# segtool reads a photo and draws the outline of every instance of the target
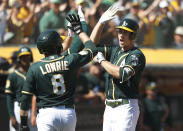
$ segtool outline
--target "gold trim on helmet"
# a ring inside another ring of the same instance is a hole
[[[60,35],[60,37],[62,40],[63,42],[66,38],[66,36]]]
[[[127,27],[121,26],[117,26],[116,29],[122,29],[126,30],[130,32],[134,32],[135,31]]]
[[[23,52],[19,54],[18,57],[25,55],[31,55],[31,52]]]

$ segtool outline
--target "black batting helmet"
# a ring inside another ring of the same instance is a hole
[[[122,20],[119,25],[120,26],[115,27],[118,29],[121,29],[131,32],[130,39],[133,40],[135,39],[138,31],[139,27],[137,22],[131,19],[125,18],[123,19]]]
[[[40,54],[51,54],[55,52],[56,50],[58,54],[60,54],[63,48],[61,42],[62,44],[63,39],[62,38],[56,31],[52,30],[49,30],[42,32],[39,36],[36,42],[38,50],[39,50]]]

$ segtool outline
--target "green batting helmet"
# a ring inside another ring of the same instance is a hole
[[[138,31],[139,27],[136,21],[135,21],[131,19],[126,18],[122,19],[122,20],[119,25],[120,26],[115,27],[118,29],[121,29],[131,32],[130,39],[134,40]]]
[[[60,54],[63,48],[61,43],[62,43],[63,40],[57,32],[53,30],[49,30],[42,32],[37,39],[36,43],[37,45],[38,51],[39,49],[40,54],[52,54],[56,52],[59,54]]]
[[[33,58],[31,49],[29,47],[25,46],[24,46],[20,48],[18,52],[18,56],[17,57],[19,62],[21,56],[26,55],[31,55],[31,62],[33,62]]]

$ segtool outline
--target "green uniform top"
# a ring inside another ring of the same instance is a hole
[[[157,99],[153,100],[151,100],[147,98],[146,97],[143,101],[144,119],[144,124],[149,126],[151,127],[153,131],[160,131],[162,127],[162,119],[163,115],[168,108],[167,103],[166,105],[165,100],[163,97],[159,97],[158,95]]]
[[[39,24],[40,30],[40,32],[42,32],[48,29],[53,29],[57,30],[61,28],[65,28],[64,23],[64,21],[62,21],[66,18],[65,17],[63,13],[55,14],[53,10],[51,8],[50,11],[46,13],[45,14],[41,19]]]
[[[119,66],[120,66],[120,78],[118,79],[107,73],[106,78],[106,83],[105,87],[106,97],[108,99],[122,99],[120,98],[126,99],[130,98],[132,99],[134,98],[135,99],[139,97],[138,88],[141,74],[145,66],[145,57],[141,51],[137,48],[135,47],[130,50],[126,51],[122,51],[121,47],[117,46],[105,46],[104,44],[104,47],[98,47],[98,50],[102,52],[103,52],[105,58],[113,64]],[[129,79],[127,78],[129,74],[125,74],[123,70],[125,68],[123,67],[128,67],[132,69],[134,75]]]
[[[15,116],[14,113],[14,101],[16,101],[20,102],[21,92],[24,82],[26,78],[25,73],[20,71],[18,68],[17,70],[16,70],[8,76],[6,83],[6,87],[5,92],[7,95],[7,104],[8,112],[10,116]]]
[[[97,48],[93,45],[91,41],[87,41],[85,45],[85,50],[80,52],[81,53],[73,53],[69,55],[65,55],[59,56],[56,55],[47,57],[35,63],[30,67],[28,72],[26,76],[26,80],[23,87],[22,93],[23,95],[21,99],[21,109],[27,110],[28,108],[27,104],[26,102],[29,98],[31,94],[35,94],[37,98],[37,106],[38,108],[49,107],[65,105],[72,105],[74,104],[75,80],[76,72],[78,69],[80,67],[92,60],[95,54],[96,56],[97,52]]]

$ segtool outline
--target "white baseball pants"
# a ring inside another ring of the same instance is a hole
[[[76,121],[76,116],[75,109],[70,108],[66,108],[63,106],[59,106],[61,107],[57,107],[43,108],[39,109],[39,114],[38,114],[36,119],[37,121],[37,125],[38,131],[75,131]]]
[[[104,115],[103,127],[103,131],[135,131],[136,126],[140,111],[139,112],[138,100],[136,99],[129,99],[129,104],[126,104],[118,106],[114,108],[111,107],[106,105]]]

